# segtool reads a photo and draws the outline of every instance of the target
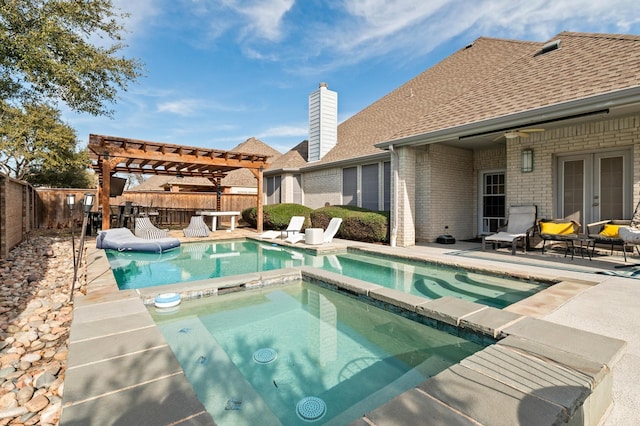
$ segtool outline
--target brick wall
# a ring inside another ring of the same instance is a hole
[[[314,209],[322,207],[327,203],[331,205],[342,205],[342,199],[341,195],[342,189],[342,175],[341,168],[332,168],[308,172],[305,174],[303,180],[303,189],[304,205]]]
[[[423,155],[418,154],[416,170],[418,174],[416,189],[416,241],[432,241],[442,234],[450,234],[459,239],[468,239],[474,235],[474,224],[478,215],[473,207],[477,192],[474,181],[473,151],[440,144],[434,144],[427,147],[427,151]]]
[[[529,138],[521,139],[507,140],[507,160],[508,166],[506,174],[507,190],[507,205],[534,204],[538,205],[538,218],[554,218],[557,211],[555,196],[557,192],[555,171],[557,156],[574,153],[579,154],[617,149],[628,149],[632,151],[633,163],[633,199],[630,204],[634,207],[640,200],[640,115],[620,119],[606,120],[567,127],[540,133],[533,133]],[[534,171],[530,173],[521,173],[521,151],[525,148],[532,148],[534,152]]]
[[[415,148],[407,147],[402,147],[396,150],[396,155],[392,156],[392,170],[396,167],[398,177],[398,181],[396,186],[397,192],[397,199],[392,190],[391,199],[391,203],[392,207],[396,202],[396,211],[392,208],[391,215],[392,225],[397,224],[397,234],[396,245],[403,247],[414,245],[416,240],[416,227],[415,220],[417,212],[416,205],[417,200],[416,193],[416,185],[419,169],[417,160],[420,156]],[[397,165],[397,167],[393,165],[394,161]],[[394,217],[397,212],[397,219]]]

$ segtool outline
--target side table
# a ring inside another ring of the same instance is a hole
[[[321,228],[307,228],[305,231],[305,244],[315,245],[322,244],[323,242],[324,230]]]

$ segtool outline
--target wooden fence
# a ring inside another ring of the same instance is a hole
[[[85,193],[96,190],[72,189],[36,189],[26,182],[14,179],[0,172],[0,258],[6,258],[10,251],[27,238],[30,232],[35,229],[71,229],[72,224],[76,230],[81,226],[83,219],[81,204]],[[199,210],[215,210],[216,202],[216,193],[184,193],[149,191],[140,192],[127,191],[120,196],[111,198],[113,206],[123,205],[126,201],[130,201],[144,212],[152,210],[158,212],[157,220],[163,227],[182,228],[188,225],[191,217]],[[257,205],[256,194],[221,194],[221,211],[240,211]],[[98,219],[98,209],[95,205],[89,228],[90,233],[101,227],[101,223]],[[75,194],[76,207],[71,212],[66,203],[67,194]]]
[[[40,206],[38,197],[34,188],[26,182],[17,180],[0,173],[0,258],[6,258],[10,251],[27,237],[30,231],[38,227],[38,217],[37,212]]]
[[[139,208],[141,212],[145,213],[150,211],[157,212],[157,221],[161,226],[176,228],[186,227],[189,223],[191,217],[199,210],[216,210],[216,192],[188,193],[150,191],[126,191],[120,196],[110,198],[112,209],[111,214],[117,214],[118,207],[123,205],[128,201]],[[86,192],[95,192],[95,190],[67,189],[37,189],[42,206],[39,212],[39,222],[41,226],[50,229],[65,229],[71,226],[72,220],[76,228],[82,223],[82,211],[79,204]],[[247,208],[257,206],[256,194],[221,194],[221,211],[241,211]],[[76,207],[71,215],[66,205],[66,197],[69,192],[76,195]],[[95,219],[92,224],[94,229],[102,226]],[[95,205],[93,210],[97,212],[99,208]]]

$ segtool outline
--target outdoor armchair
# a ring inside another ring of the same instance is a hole
[[[577,238],[581,228],[581,224],[574,220],[566,219],[541,219],[538,223],[538,232],[543,242],[542,253],[544,253],[546,243],[549,241],[556,242],[563,242],[566,244],[568,240]]]
[[[596,222],[587,225],[587,233],[589,237],[593,239],[596,244],[603,244],[611,247],[611,254],[613,254],[614,246],[619,245],[624,252],[624,242],[619,235],[619,228],[622,226],[630,226],[631,220],[603,220]]]

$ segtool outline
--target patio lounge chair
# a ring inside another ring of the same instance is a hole
[[[277,230],[270,230],[266,231],[260,235],[260,238],[265,239],[274,239],[282,236],[283,233],[287,237],[291,236],[288,234],[294,235],[300,233],[304,224],[305,220],[305,216],[292,216],[288,225],[286,229],[281,231]]]
[[[506,230],[487,236],[483,236],[482,241],[482,250],[485,251],[487,242],[494,244],[506,243],[511,244],[512,249],[511,251],[512,255],[515,255],[518,241],[522,241],[523,247],[523,252],[525,252],[529,243],[529,235],[534,233],[535,228],[537,209],[535,205],[527,206],[513,206],[509,208]]]
[[[332,218],[323,234],[322,244],[331,243],[333,239],[337,233],[342,222],[342,218]],[[285,241],[295,244],[297,242],[305,240],[305,234],[301,233],[296,233],[286,238]]]
[[[165,238],[169,236],[168,229],[160,229],[153,225],[148,217],[136,217],[135,220],[135,236],[142,238],[149,239]]]
[[[543,241],[542,252],[544,255],[545,246],[547,241],[563,242],[566,244],[573,239],[575,240],[578,236],[581,225],[577,221],[568,219],[554,219],[550,220],[546,219],[541,219],[538,223],[538,232]]]
[[[208,237],[210,233],[210,229],[209,228],[204,221],[202,216],[191,216],[190,223],[187,228],[184,228],[183,231],[185,237]]]

